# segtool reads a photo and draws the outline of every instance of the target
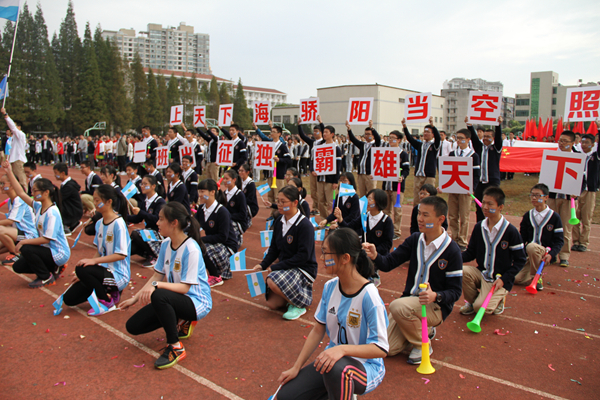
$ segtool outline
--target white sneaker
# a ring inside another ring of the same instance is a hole
[[[407,363],[414,365],[417,365],[421,363],[422,353],[422,352],[421,348],[419,348],[413,347],[413,348],[410,353]],[[429,353],[430,355],[434,352],[433,351],[430,341],[429,346]]]

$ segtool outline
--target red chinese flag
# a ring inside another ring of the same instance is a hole
[[[597,125],[595,121],[592,121],[589,127],[588,128],[587,133],[590,134],[595,135],[598,133],[598,129]]]
[[[536,138],[537,141],[540,142],[542,141],[542,136],[543,138],[545,128],[541,117],[540,116],[539,120]]]
[[[564,130],[562,118],[561,116],[558,122],[555,135],[555,142],[557,143],[559,139],[560,135],[563,131]]]
[[[585,134],[586,131],[585,130],[583,121],[579,121],[578,126],[578,133],[582,134],[581,135]]]
[[[535,173],[540,172],[544,148],[518,147],[503,147],[500,163],[500,172],[512,172]]]

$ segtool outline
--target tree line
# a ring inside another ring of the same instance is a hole
[[[72,2],[69,2],[66,15],[60,26],[59,32],[53,34],[51,41],[39,2],[33,15],[26,3],[21,10],[9,84],[9,96],[6,102],[6,107],[10,114],[23,121],[25,131],[52,132],[68,135],[79,135],[97,122],[106,121],[106,133],[135,130],[141,133],[141,127],[148,124],[154,133],[164,133],[168,128],[170,109],[172,105],[185,104],[185,126],[192,126],[193,105],[207,105],[207,118],[217,118],[220,104],[234,103],[234,121],[245,129],[251,128],[251,114],[248,108],[240,78],[235,93],[229,83],[219,84],[214,76],[209,84],[196,80],[194,74],[190,79],[155,75],[151,69],[145,73],[138,53],[131,63],[121,57],[115,42],[109,39],[103,39],[101,27],[97,26],[93,34],[89,22],[86,25],[83,41],[79,36]],[[0,40],[0,71],[7,71],[14,32],[15,24],[7,21]]]

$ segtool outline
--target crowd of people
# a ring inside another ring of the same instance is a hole
[[[139,137],[126,135],[28,140],[17,122],[1,109],[8,126],[1,192],[9,196],[9,214],[0,224],[1,249],[8,254],[2,264],[11,265],[15,272],[35,275],[31,288],[53,285],[67,266],[72,252],[66,238],[81,226],[97,248],[94,257],[73,261],[75,275],[62,300],[70,307],[83,303],[94,293],[101,307],[87,312],[94,316],[142,305],[127,321],[126,330],[133,335],[164,329],[168,346],[154,364],[158,369],[170,368],[188,355],[182,341],[190,337],[197,323],[212,310],[211,288],[232,280],[229,258],[244,247],[243,235],[254,222],[261,207],[268,208],[273,235],[264,259],[252,269],[267,272],[265,302],[269,308],[284,311],[283,319],[294,320],[306,313],[313,300],[313,286],[321,259],[327,273],[337,276],[326,283],[315,313],[316,322],[292,368],[281,373],[278,399],[347,398],[373,391],[385,377],[384,358],[408,350],[408,364],[422,363],[421,306],[426,306],[430,342],[462,294],[466,301],[459,313],[474,314],[493,287],[494,293],[485,312],[500,315],[512,285],[530,285],[541,260],[567,268],[571,251],[585,251],[589,243],[589,229],[599,183],[600,160],[594,135],[582,135],[579,145],[587,156],[582,191],[577,197],[581,226],[568,225],[570,196],[550,192],[544,183],[530,188],[531,207],[517,228],[502,216],[506,196],[501,188],[500,153],[505,144],[500,127],[480,130],[468,123],[448,139],[431,121],[418,136],[405,125],[382,138],[371,121],[362,134],[354,133],[348,123],[346,133],[336,133],[334,127],[321,121],[306,134],[300,120],[298,135],[285,135],[282,127],[271,124],[268,134],[255,127],[249,134],[233,123],[228,129],[171,127],[166,137],[158,137],[146,126]],[[452,194],[444,201],[435,185],[438,156],[473,157],[473,193],[481,202],[473,229],[469,228],[470,196]],[[396,182],[386,182],[379,188],[371,176],[371,147],[400,147],[399,161],[403,169]],[[261,180],[252,163],[255,141],[275,141],[276,171],[263,171],[263,179],[275,178],[267,201],[257,193],[255,182]],[[409,262],[404,292],[386,308],[377,290],[384,274]],[[394,249],[394,241],[401,238],[402,209],[393,206],[398,186],[403,193],[411,168],[415,177],[410,232]],[[333,174],[316,176],[311,165],[315,145],[336,144],[336,169]],[[151,280],[131,298],[122,300],[122,292],[130,280],[132,256],[154,271]],[[233,167],[224,170],[215,161],[220,139],[234,140]],[[576,134],[565,130],[558,141],[559,151],[576,151]],[[163,171],[156,168],[156,147],[168,146],[170,163]],[[327,332],[330,342],[312,364],[304,365]],[[318,216],[317,225],[329,231],[317,250],[312,215]],[[341,184],[352,186],[356,194],[333,199],[332,192]],[[134,142],[144,142],[145,162],[133,163]],[[37,172],[37,166],[52,164],[57,185]],[[77,166],[86,179],[83,190],[69,175]],[[181,145],[192,145],[195,155],[178,156]],[[365,196],[368,214],[362,216],[359,198]],[[126,196],[120,188],[135,185],[133,196]],[[302,176],[308,176],[309,188],[304,188]],[[544,290],[541,277],[536,284],[538,290]],[[308,189],[313,203],[306,202]],[[474,260],[475,266],[462,265]]]

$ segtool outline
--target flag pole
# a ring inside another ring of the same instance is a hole
[[[7,78],[7,83],[5,91],[5,94],[3,99],[2,108],[4,108],[8,91],[8,83],[10,75],[11,70],[14,51],[16,41],[17,33],[18,26],[20,17],[20,1],[19,4],[19,11],[17,15],[17,20],[16,20],[14,33],[11,51],[9,62]]]

